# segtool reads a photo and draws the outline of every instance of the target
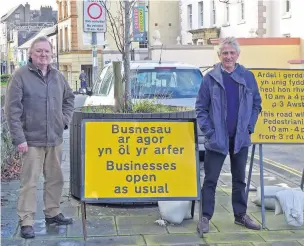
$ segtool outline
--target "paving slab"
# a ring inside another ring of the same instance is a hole
[[[212,222],[219,232],[252,232],[252,230],[250,230],[242,226],[234,224],[234,216],[232,212],[231,214],[226,214],[224,219],[223,216],[219,214],[214,214],[214,215],[211,220]],[[256,219],[255,221],[257,222]]]
[[[179,225],[169,225],[168,224],[167,229],[170,234],[174,234],[183,233],[183,234],[190,233],[196,233],[197,231],[197,224],[198,220],[194,220],[190,219],[191,220],[185,220]],[[210,224],[210,232],[218,232],[217,228],[211,223]]]
[[[35,233],[35,237],[39,239],[40,238],[46,238],[50,239],[61,238],[65,238],[67,233],[67,226],[63,225],[59,226],[55,225],[47,225],[45,224],[45,220],[44,219],[42,220],[35,220],[34,225],[33,225]],[[21,239],[20,228],[20,226],[18,226],[17,232],[15,238],[17,239]]]
[[[85,245],[86,246],[104,246],[102,245],[109,246],[123,246],[127,245],[138,246],[145,246],[146,244],[142,236],[118,236],[114,237],[108,237],[96,238],[92,238],[88,239]]]
[[[194,245],[192,244],[206,245],[206,241],[203,239],[199,238],[197,234],[169,234],[165,235],[144,235],[145,240],[148,246],[153,245]]]
[[[103,217],[94,219],[90,219],[86,221],[86,225],[87,231],[88,236],[110,236],[117,235],[117,232],[114,217],[112,216],[106,216],[108,217]],[[68,225],[67,233],[67,237],[83,237],[83,229],[82,220],[78,219],[74,221],[72,225]]]
[[[106,245],[104,246],[133,245],[147,245],[144,241],[142,236],[115,236],[113,237],[108,237],[88,238],[86,242],[82,239],[61,239],[47,240],[43,239],[43,240],[39,239],[27,240],[28,241],[26,246],[42,246],[40,245],[47,246],[101,246]]]
[[[298,240],[299,243],[303,246],[304,246],[304,239],[302,240]]]
[[[90,220],[90,218],[93,218],[105,216],[121,216],[128,215],[128,211],[127,208],[119,207],[118,206],[114,207],[110,207],[102,205],[88,205],[87,203],[86,207],[86,211],[87,219]],[[81,211],[80,209],[80,213],[81,215]]]
[[[300,246],[300,244],[298,242],[294,241],[289,241],[287,242],[272,242],[258,243],[254,243],[254,246]]]
[[[128,216],[117,216],[116,219],[116,223],[119,236],[120,235],[129,235],[150,234],[166,234],[168,233],[165,227],[159,226],[155,223],[155,220],[159,219],[159,217],[151,216],[134,216],[136,217]]]
[[[16,231],[18,227],[18,221],[14,220],[1,220],[1,238],[12,238],[16,233]]]
[[[221,244],[223,243],[219,244],[208,244],[208,246],[214,245],[217,246],[253,246],[253,244],[251,243],[235,243],[229,244],[231,243],[225,244],[227,243]]]
[[[6,182],[1,182],[1,191],[15,191],[19,189],[20,189],[20,181],[18,180],[12,180],[14,181]]]
[[[36,239],[26,240],[26,246],[86,246],[86,243],[82,240],[84,239],[48,239],[34,238]]]
[[[61,211],[65,217],[68,217],[75,218],[79,216],[79,207],[68,206],[70,207],[63,206],[62,208],[61,206]],[[38,220],[44,220],[45,218],[44,212],[43,211],[44,207],[43,202],[42,204],[38,204],[37,209],[37,211],[35,215],[35,219]]]
[[[246,243],[260,242],[264,242],[264,240],[256,233],[238,232],[230,232],[228,233],[209,233],[205,235],[204,236],[205,241],[210,244],[221,243]]]
[[[16,208],[13,208],[1,207],[1,221],[4,220],[10,220],[17,221],[19,220],[16,212]]]
[[[266,211],[265,216],[265,224],[267,229],[272,230],[302,230],[304,229],[303,225],[302,227],[296,227],[288,225],[283,214],[279,215],[275,215],[274,212],[275,211]],[[255,219],[261,223],[262,221],[261,212],[254,212],[250,214],[255,218]]]
[[[304,231],[292,232],[294,231],[263,231],[265,232],[261,232],[257,233],[267,242],[268,241],[283,241],[281,242],[288,241],[293,241],[302,240],[304,237]]]
[[[1,238],[1,246],[24,246],[25,244],[25,240],[23,239],[5,239]]]

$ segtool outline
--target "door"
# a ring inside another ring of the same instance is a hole
[[[81,65],[81,71],[84,70],[85,74],[86,74],[88,79],[87,83],[88,87],[91,87],[91,89],[93,85],[92,76],[92,65]]]

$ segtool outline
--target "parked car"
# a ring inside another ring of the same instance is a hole
[[[200,85],[203,80],[203,75],[199,68],[193,65],[174,62],[164,62],[160,63],[156,61],[132,61],[130,65],[131,71],[130,77],[131,81],[131,94],[132,100],[136,100],[157,98],[157,102],[166,105],[191,107],[194,108],[196,98]],[[101,105],[114,105],[114,76],[112,63],[105,66],[95,82],[92,88],[88,88],[87,95],[77,94],[75,100],[75,107]],[[200,160],[203,160],[204,156],[204,138],[198,126],[198,139],[200,155]]]

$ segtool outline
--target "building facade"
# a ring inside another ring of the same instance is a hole
[[[1,17],[0,35],[1,65],[1,73],[12,73],[17,67],[21,66],[25,63],[18,61],[23,61],[24,57],[20,57],[18,51],[18,47],[25,43],[26,41],[30,39],[35,35],[43,28],[47,25],[50,26],[54,26],[57,21],[57,11],[54,11],[51,6],[41,6],[40,10],[30,10],[30,4],[26,3],[25,5],[20,4],[16,6],[9,10],[6,14]]]
[[[92,56],[91,33],[83,32],[83,1],[65,0],[57,0],[58,10],[58,40],[59,62],[59,68],[63,73],[68,81],[74,89],[79,89],[79,76],[82,69],[88,76],[88,82],[89,86],[93,86],[92,75]],[[141,6],[144,10],[144,23],[147,34],[146,40],[139,42],[132,42],[132,59],[148,59],[148,46],[153,45],[155,41],[160,42],[165,45],[177,44],[177,38],[180,34],[181,26],[180,27],[179,1],[151,1],[144,0],[137,1],[135,7]],[[118,48],[112,30],[109,16],[107,16],[107,33],[97,33],[97,41],[98,71],[102,69],[105,63],[115,60],[121,60],[122,56]],[[108,1],[107,8],[116,21],[123,21],[123,15],[120,1]],[[119,40],[123,41],[123,25],[117,22]],[[131,19],[131,35],[133,28],[133,19]]]
[[[304,0],[278,0],[274,1],[264,0],[187,0],[181,0],[181,16],[182,30],[181,35],[183,44],[212,44],[213,39],[231,36],[242,38],[255,37],[299,37],[304,39],[304,29],[300,27],[300,23],[304,23],[304,17],[303,13],[304,5]]]

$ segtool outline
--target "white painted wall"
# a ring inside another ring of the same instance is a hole
[[[285,12],[286,0],[267,0],[263,2],[266,7],[266,13],[263,14],[266,18],[266,22],[263,27],[266,28],[266,33],[263,37],[281,37],[288,34],[292,37],[299,37],[304,38],[304,28],[301,26],[304,21],[304,0],[290,0],[291,11],[288,13]],[[258,0],[244,0],[244,19],[241,21],[241,6],[238,0],[229,0],[229,22],[226,21],[226,4],[222,3],[218,0],[215,0],[216,12],[216,22],[215,26],[221,28],[221,32],[220,37],[234,36],[237,37],[249,37],[256,36],[256,34],[249,31],[256,30],[258,26]],[[192,6],[192,30],[203,28],[209,28],[214,27],[212,20],[212,0],[180,0],[181,11],[181,24],[182,28],[181,32],[182,40],[182,44],[187,44],[192,43],[192,36],[189,32],[188,23],[188,11],[187,6],[191,4]],[[199,2],[204,2],[204,21],[203,26],[199,25]]]
[[[174,46],[166,48],[161,51],[161,47],[153,47],[151,51],[151,56],[153,60],[159,61],[161,55],[162,61],[180,62],[195,65],[199,67],[203,67],[210,66],[214,65],[218,60],[213,46],[193,46],[191,47],[187,46],[183,46]]]
[[[280,31],[282,35],[285,34],[290,34],[291,37],[299,37],[304,38],[304,30],[303,26],[304,20],[304,1],[302,0],[291,0],[291,12],[288,14],[283,15],[282,4],[281,7],[281,12]]]

